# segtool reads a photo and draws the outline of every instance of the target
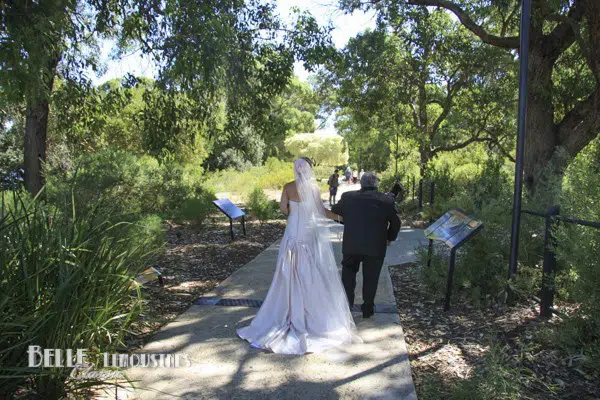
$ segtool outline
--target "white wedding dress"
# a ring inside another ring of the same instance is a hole
[[[301,200],[300,202],[289,201],[289,213],[286,230],[280,246],[275,274],[267,295],[260,309],[250,325],[237,330],[238,335],[249,342],[253,347],[265,349],[278,353],[291,354],[301,354],[317,352],[333,347],[362,341],[358,336],[334,257],[330,241],[327,222],[322,213],[323,206],[311,171],[309,176],[307,169],[311,168],[303,159],[295,162],[296,184]]]

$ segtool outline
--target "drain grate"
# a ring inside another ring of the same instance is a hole
[[[247,299],[232,299],[226,298],[224,299],[216,297],[201,297],[193,304],[200,305],[234,306],[258,308],[263,304],[263,300]],[[384,305],[380,304],[375,306],[375,313],[393,314],[397,313],[396,307],[392,305]],[[355,312],[361,312],[360,305],[355,304],[352,310]]]

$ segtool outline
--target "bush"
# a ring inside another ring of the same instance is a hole
[[[269,201],[263,190],[259,187],[257,187],[249,194],[248,204],[250,211],[251,215],[258,219],[262,223],[271,219],[275,219],[278,214],[278,206],[277,202],[273,201]]]
[[[65,367],[49,368],[28,368],[27,349],[28,345],[38,345],[44,348],[86,348],[91,354],[107,351],[116,352],[123,343],[123,339],[130,325],[141,309],[140,293],[129,289],[131,279],[147,266],[152,255],[164,234],[156,217],[149,217],[137,224],[125,223],[113,223],[92,211],[84,218],[63,214],[59,210],[31,199],[25,194],[17,194],[6,217],[0,221],[0,380],[0,396],[12,397],[19,388],[25,388],[46,398],[63,398],[68,390],[73,390],[73,383],[64,384],[71,369]],[[99,210],[92,205],[87,205],[92,210]]]
[[[600,230],[561,222],[557,228],[556,236],[558,245],[556,251],[560,261],[557,282],[559,293],[567,296],[567,300],[576,302],[581,305],[561,333],[561,341],[571,343],[571,349],[579,351],[581,346],[585,347],[585,352],[589,364],[600,372],[600,258]],[[600,140],[596,140],[577,156],[568,169],[564,181],[561,214],[591,221],[600,221],[600,152]]]
[[[185,220],[190,221],[197,225],[201,225],[208,216],[213,213],[216,209],[212,201],[216,199],[214,192],[206,189],[199,189],[195,197],[186,199],[183,203],[177,210],[176,219],[183,222]]]
[[[231,169],[211,173],[204,184],[216,192],[230,192],[248,195],[253,188],[258,187],[265,189],[282,189],[285,184],[294,180],[294,176],[292,163],[283,161],[273,158],[269,158],[264,166],[255,166],[243,172]]]
[[[294,180],[294,172],[291,163],[283,161],[273,158],[269,158],[265,164],[264,167],[266,171],[263,175],[258,178],[258,186],[264,189],[276,189],[281,190],[286,183]]]
[[[489,305],[497,300],[499,295],[507,286],[507,272],[510,248],[511,206],[510,196],[504,195],[499,198],[479,203],[471,195],[463,194],[447,201],[434,204],[433,220],[439,218],[442,213],[454,208],[460,208],[484,222],[484,228],[469,240],[457,253],[454,285],[457,292],[465,294],[474,305]],[[523,218],[521,227],[520,264],[516,290],[527,297],[537,293],[541,276],[541,269],[536,266],[540,259],[543,248],[542,236],[537,233],[540,221]],[[431,289],[437,291],[444,290],[445,286],[448,260],[447,255],[434,257],[430,268],[422,268],[424,280]],[[426,252],[420,252],[419,261],[421,265],[426,265],[427,256]]]
[[[89,204],[93,204],[98,208],[97,212],[118,220],[125,220],[133,222],[146,215],[159,215],[164,218],[191,219],[200,224],[212,209],[207,204],[215,198],[213,192],[203,187],[203,169],[196,166],[179,164],[171,161],[160,163],[154,158],[149,156],[138,156],[129,152],[109,149],[83,156],[76,161],[77,168],[73,172],[48,171],[47,188],[49,201],[68,213],[73,209],[72,197],[79,199],[75,210],[77,215],[86,215],[90,210]]]

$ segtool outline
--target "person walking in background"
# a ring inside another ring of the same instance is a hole
[[[362,178],[365,172],[364,169],[361,169],[360,173],[359,174],[359,181],[363,179]]]
[[[353,170],[352,175],[352,183],[355,184],[358,182],[358,172],[355,170]]]
[[[345,175],[346,181],[348,185],[351,184],[352,172],[352,168],[351,170],[350,166],[347,166],[346,170],[345,171]]]
[[[335,204],[336,200],[337,192],[339,184],[339,178],[338,169],[335,169],[334,173],[330,176],[328,181],[329,189],[329,205],[331,206]]]

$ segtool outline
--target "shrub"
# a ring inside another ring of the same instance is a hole
[[[140,293],[129,289],[132,278],[146,267],[162,235],[159,220],[155,217],[149,217],[138,224],[114,223],[95,213],[96,207],[88,205],[92,211],[84,218],[68,215],[18,193],[6,217],[0,221],[0,378],[0,396],[10,397],[23,387],[46,398],[63,398],[66,392],[73,389],[73,383],[64,384],[71,369],[65,367],[49,368],[28,368],[27,349],[28,345],[38,345],[44,348],[87,348],[91,354],[118,350],[130,325],[140,311],[141,303]]]
[[[258,178],[258,186],[264,189],[282,189],[285,184],[294,180],[294,172],[291,163],[282,161],[274,158],[269,158],[265,164],[266,173]]]
[[[269,158],[264,166],[255,166],[243,172],[231,169],[210,173],[205,181],[205,185],[216,192],[231,192],[248,195],[253,188],[258,187],[265,189],[280,189],[287,183],[294,180],[293,165],[289,162],[282,161],[274,158]]]
[[[158,162],[155,158],[148,156],[139,156],[125,151],[108,149],[99,152],[85,155],[76,161],[77,168],[71,172],[49,171],[47,187],[49,201],[68,213],[73,208],[72,197],[77,198],[76,215],[86,215],[90,210],[89,205],[93,204],[98,207],[96,211],[117,220],[135,221],[146,215],[159,215],[165,218],[191,219],[200,224],[212,208],[206,205],[215,198],[213,192],[204,188],[202,183],[203,179],[202,168],[192,165],[181,165],[172,161]]]
[[[581,305],[560,333],[562,342],[571,343],[571,349],[579,352],[583,343],[588,363],[600,372],[600,258],[600,230],[561,222],[557,227],[556,235],[558,245],[556,251],[560,262],[557,281],[559,293],[566,295],[568,300],[577,302]],[[562,205],[560,214],[592,221],[600,221],[600,151],[600,140],[597,139],[578,155],[567,170],[561,201]]]
[[[510,246],[511,207],[510,196],[506,196],[479,204],[470,196],[466,194],[435,205],[440,214],[433,215],[433,219],[437,219],[444,212],[453,208],[462,209],[483,221],[484,225],[483,229],[469,240],[457,253],[454,283],[458,293],[466,293],[475,305],[490,305],[507,286],[507,274]],[[540,221],[523,219],[521,230],[521,263],[519,272],[522,279],[518,279],[516,290],[527,296],[535,294],[540,281],[540,269],[535,267],[542,253],[542,236],[534,234]],[[422,269],[424,280],[432,290],[444,290],[446,279],[448,258],[439,255],[433,258],[431,267]],[[420,252],[419,261],[421,265],[426,265],[426,252]]]
[[[201,225],[208,216],[214,212],[216,208],[212,202],[216,199],[214,192],[207,189],[198,189],[195,197],[186,199],[177,210],[175,218],[181,221],[186,220],[193,222],[194,224]]]
[[[259,187],[257,187],[249,194],[248,204],[251,214],[256,218],[262,223],[276,217],[278,212],[278,206],[277,202],[273,201],[269,201],[263,190]]]

